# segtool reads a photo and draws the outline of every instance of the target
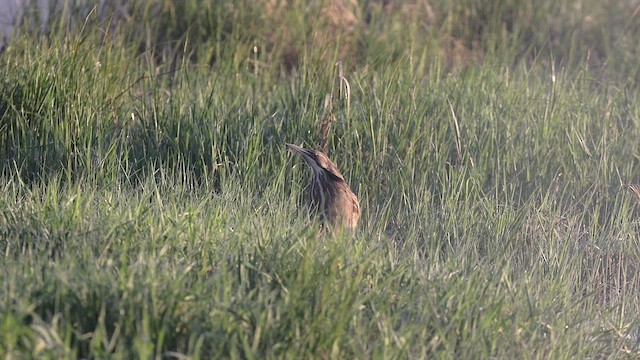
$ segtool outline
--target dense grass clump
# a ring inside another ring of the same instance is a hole
[[[0,57],[0,353],[6,358],[546,358],[635,358],[640,356],[640,209],[629,185],[640,183],[638,160],[640,9],[633,1],[539,1],[535,6],[518,1],[253,1],[156,1],[52,5],[53,18],[41,25],[28,14]],[[285,141],[317,146],[326,141],[326,149],[360,198],[361,222],[356,233],[320,234],[304,203],[308,170],[285,153]]]

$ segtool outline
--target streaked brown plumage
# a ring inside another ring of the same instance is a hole
[[[311,204],[312,210],[320,214],[324,221],[328,222],[336,229],[343,227],[348,229],[352,229],[356,227],[358,222],[360,210],[358,199],[349,186],[335,164],[322,152],[317,150],[307,149],[294,144],[286,143],[287,148],[300,154],[313,171],[311,182]]]
[[[636,197],[636,199],[638,202],[639,205],[640,203],[640,186],[636,185],[629,185],[629,188]]]

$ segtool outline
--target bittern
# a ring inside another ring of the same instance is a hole
[[[360,210],[359,202],[356,196],[353,192],[336,165],[322,152],[317,150],[307,149],[297,145],[287,143],[286,147],[300,154],[312,170],[311,189],[311,208],[313,212],[319,213],[323,221],[327,222],[337,229],[342,227],[348,229],[354,229],[358,223]]]

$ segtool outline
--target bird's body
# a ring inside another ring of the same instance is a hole
[[[357,198],[334,163],[323,152],[316,150],[308,149],[292,144],[285,144],[288,148],[300,154],[313,171],[311,183],[311,206],[313,211],[319,213],[323,220],[331,224],[336,229],[342,228],[351,229],[356,227],[359,219],[360,209],[359,203]]]

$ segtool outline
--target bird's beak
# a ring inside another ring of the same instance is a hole
[[[305,160],[305,161],[311,165],[311,163],[313,160],[313,155],[310,150],[309,150],[297,145],[289,143],[285,143],[285,146],[290,150],[294,152],[300,153]]]
[[[309,150],[297,145],[289,143],[287,143],[285,144],[288,149],[301,154],[302,155],[306,157],[310,156]]]
[[[289,149],[300,153],[304,152],[305,149],[297,145],[289,143],[285,143],[285,146]]]

